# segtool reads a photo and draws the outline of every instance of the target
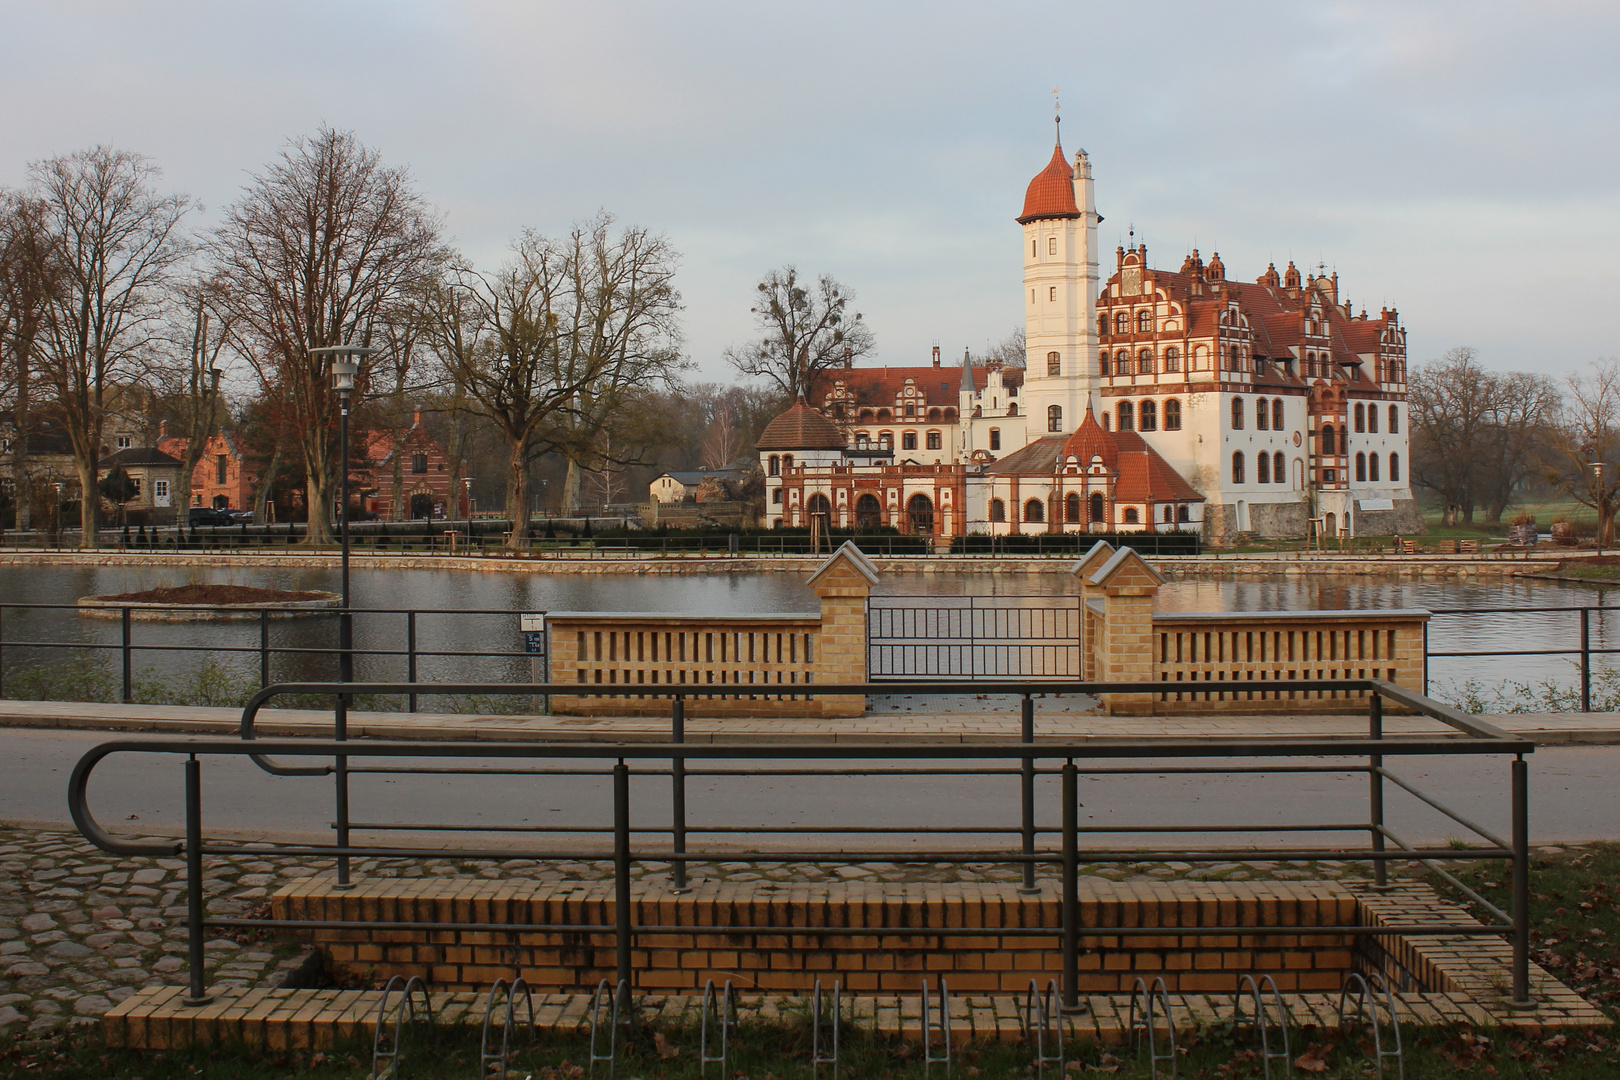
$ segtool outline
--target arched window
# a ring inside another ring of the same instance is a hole
[[[1122,402],[1117,406],[1118,422],[1117,431],[1129,431],[1134,429],[1134,408],[1131,402]]]
[[[1030,499],[1025,503],[1023,520],[1027,523],[1040,523],[1044,521],[1044,506],[1040,499]]]
[[[1124,524],[1131,525],[1140,524],[1139,510],[1134,507],[1127,507],[1123,513],[1123,520]]]
[[[1368,421],[1368,431],[1371,433],[1377,433],[1379,429],[1378,406],[1369,404],[1367,417]]]
[[[1376,483],[1380,481],[1380,477],[1379,458],[1378,454],[1374,453],[1369,456],[1368,470],[1370,482]]]
[[[1138,419],[1138,431],[1152,431],[1157,430],[1157,409],[1155,403],[1149,399],[1140,404]]]
[[[1176,347],[1170,346],[1165,349],[1164,358],[1164,370],[1167,372],[1179,372],[1181,369],[1179,352]]]
[[[1355,456],[1355,476],[1357,482],[1366,482],[1367,478],[1366,457],[1365,453],[1357,453]]]
[[[1400,478],[1400,462],[1398,453],[1391,453],[1389,456],[1389,479],[1391,483],[1399,482]]]
[[[1235,430],[1242,430],[1244,426],[1244,406],[1241,398],[1233,398],[1231,402],[1230,414],[1231,428]]]
[[[855,439],[856,449],[861,450],[866,450],[871,448],[869,432],[856,432]]]
[[[1399,414],[1398,407],[1394,405],[1390,405],[1388,411],[1388,433],[1395,434],[1399,432]],[[1391,480],[1395,479],[1392,472]]]
[[[1055,351],[1051,351],[1047,353],[1047,374],[1050,376],[1057,376],[1061,375],[1061,357],[1059,352]]]
[[[1181,505],[1177,507],[1177,514],[1176,519],[1178,523],[1185,523],[1190,521],[1190,514],[1189,507],[1185,505]]]
[[[1152,317],[1151,312],[1144,310],[1137,313],[1136,322],[1138,333],[1150,333],[1152,329]]]
[[[1100,314],[1098,317],[1098,331],[1099,337],[1108,335],[1108,318],[1106,314]]]
[[[1246,483],[1245,474],[1245,464],[1243,452],[1233,452],[1231,466],[1231,479],[1233,484],[1241,484]]]
[[[1325,456],[1337,454],[1335,428],[1331,425],[1323,425],[1320,434],[1320,453]]]
[[[856,528],[865,530],[878,528],[881,523],[881,504],[875,496],[870,494],[863,494],[857,499],[855,508],[856,518]]]
[[[1138,372],[1141,374],[1151,374],[1153,371],[1153,355],[1151,349],[1141,349],[1138,354]]]
[[[1199,371],[1208,370],[1208,350],[1206,346],[1202,345],[1197,345],[1194,351],[1194,361],[1192,370]]]
[[[1122,350],[1115,353],[1115,366],[1114,373],[1118,376],[1128,376],[1131,372],[1130,359],[1128,353]]]
[[[989,518],[991,522],[1004,522],[1006,518],[1005,502],[1000,499],[992,499],[990,503],[989,514]]]
[[[916,432],[912,431],[907,431],[902,433],[902,450],[915,450],[917,447],[917,439]]]
[[[1001,431],[997,428],[993,428],[989,430],[989,449],[993,451],[999,451],[1001,448]]]
[[[1270,483],[1270,454],[1260,451],[1257,455],[1256,464],[1256,482],[1262,484]]]
[[[1070,524],[1081,524],[1082,499],[1078,493],[1069,493],[1065,501],[1065,523]]]
[[[893,450],[893,437],[892,432],[885,431],[880,433],[879,438],[879,449],[887,452]]]
[[[1064,430],[1063,426],[1062,407],[1054,404],[1048,407],[1047,414],[1048,432],[1061,432]]]
[[[807,504],[807,510],[810,515],[820,515],[831,516],[831,504],[824,494],[815,494],[810,497]]]
[[[1123,311],[1115,313],[1114,332],[1119,335],[1123,335],[1129,332],[1128,314]]]
[[[928,431],[926,434],[926,448],[932,450],[938,450],[942,448],[942,433],[939,431]]]
[[[1272,402],[1272,420],[1273,430],[1281,431],[1285,429],[1285,417],[1283,399],[1279,398],[1275,398]]]
[[[781,463],[779,455],[771,455],[768,459],[768,473],[772,476],[776,476],[780,475],[780,467]]]
[[[1269,404],[1266,398],[1258,398],[1256,402],[1255,415],[1255,429],[1263,431],[1269,429]]]
[[[1366,411],[1365,407],[1362,403],[1357,403],[1354,410],[1354,418],[1355,432],[1362,433],[1366,431],[1366,425],[1365,421]]]
[[[1112,431],[1112,415],[1109,411],[1104,411],[1101,416],[1101,425],[1104,431]]]
[[[1171,431],[1180,430],[1182,425],[1181,404],[1178,399],[1172,398],[1165,400],[1163,408],[1163,424],[1164,430]]]
[[[1090,519],[1092,523],[1102,523],[1105,519],[1105,503],[1104,496],[1100,493],[1093,493],[1090,497],[1089,503]]]
[[[1273,482],[1281,484],[1287,482],[1286,469],[1286,464],[1284,454],[1280,451],[1273,454]]]
[[[932,501],[925,495],[919,493],[912,496],[907,506],[911,534],[929,534],[933,532],[934,524],[934,507]]]

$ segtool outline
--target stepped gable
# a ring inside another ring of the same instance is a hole
[[[1073,170],[1067,162],[1060,142],[1055,145],[1053,155],[1047,166],[1031,180],[1027,188],[1023,211],[1017,220],[1021,225],[1039,219],[1080,217],[1073,186]]]
[[[755,445],[760,450],[844,450],[848,441],[835,424],[809,405],[801,397],[790,409],[774,418],[765,428]]]

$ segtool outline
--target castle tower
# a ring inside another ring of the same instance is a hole
[[[1096,230],[1101,218],[1096,214],[1089,157],[1081,149],[1070,167],[1059,141],[1047,166],[1030,182],[1019,223],[1023,226],[1027,364],[1024,394],[1028,439],[1076,430],[1096,381],[1097,364],[1096,305],[1099,276],[1096,252]]]

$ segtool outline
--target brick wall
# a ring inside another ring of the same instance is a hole
[[[711,979],[764,990],[799,991],[836,978],[852,993],[915,991],[920,975],[944,974],[955,991],[1017,992],[1060,975],[1060,899],[1051,888],[1034,897],[1020,895],[1013,884],[861,884],[771,886],[767,883],[699,883],[689,895],[638,887],[632,919],[636,925],[680,926],[680,930],[638,932],[632,958],[639,988],[694,991]],[[1138,974],[1162,975],[1173,992],[1231,992],[1244,973],[1272,973],[1284,992],[1335,990],[1355,962],[1353,941],[1347,935],[1309,934],[1309,926],[1355,924],[1359,905],[1351,891],[1326,882],[1113,882],[1091,878],[1081,882],[1081,976],[1083,993],[1127,992]],[[438,989],[479,988],[516,972],[538,987],[587,990],[614,974],[613,934],[402,929],[314,932],[336,963],[377,976],[422,975]],[[377,879],[340,892],[325,878],[287,885],[272,898],[272,917],[336,920],[614,925],[611,884],[439,879]],[[1264,937],[1199,929],[1247,924],[1301,927],[1302,933]],[[1096,933],[1111,927],[1164,927],[1164,934],[1125,936]],[[849,930],[827,935],[795,934],[802,926]],[[704,929],[715,925],[758,928],[735,934]],[[1034,936],[1006,932],[1010,928],[1051,930]]]

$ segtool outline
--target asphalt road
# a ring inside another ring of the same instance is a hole
[[[840,835],[839,828],[880,824],[898,827],[1014,826],[1018,820],[1017,779],[1010,776],[922,776],[818,777],[757,775],[773,763],[724,762],[703,766],[739,770],[739,775],[688,779],[688,821],[693,825],[796,827],[816,830],[800,836],[693,833],[691,849],[791,843],[815,850],[881,850],[881,844],[941,848],[955,844],[989,845],[991,837],[874,838]],[[1169,773],[1081,777],[1081,826],[1099,831],[1091,843],[1225,847],[1279,842],[1249,830],[1284,825],[1366,820],[1366,777],[1342,774],[1192,776]],[[611,824],[611,788],[609,778],[551,773],[538,776],[465,776],[357,775],[352,782],[354,821],[403,824],[457,823],[484,829],[537,826],[553,831],[546,839],[490,833],[504,845],[572,850],[609,842],[579,830]],[[331,779],[272,777],[242,758],[204,760],[204,822],[208,834],[329,839],[334,794]],[[1531,836],[1537,844],[1620,838],[1620,747],[1546,747],[1530,756]],[[70,826],[65,791],[73,764],[90,746],[113,739],[108,733],[0,728],[0,820]],[[91,788],[92,811],[107,828],[132,834],[178,834],[183,830],[182,765],[178,755],[130,754],[106,759],[97,770]],[[1509,833],[1508,763],[1504,758],[1462,756],[1387,761],[1396,772],[1488,828]],[[1389,825],[1415,844],[1469,838],[1465,831],[1391,786],[1387,797]],[[632,822],[640,827],[669,821],[670,784],[663,776],[631,781]],[[1195,824],[1200,827],[1230,826],[1230,832],[1125,836],[1105,831],[1123,825],[1162,827]],[[1056,824],[1059,811],[1057,777],[1039,780],[1036,811],[1042,824]],[[377,831],[371,839],[445,844],[445,833]],[[1327,834],[1302,833],[1283,838],[1286,844],[1330,842]],[[612,761],[560,762],[559,768],[606,768]],[[1338,844],[1366,842],[1362,834],[1338,834]],[[1139,762],[1153,769],[1185,763]]]

